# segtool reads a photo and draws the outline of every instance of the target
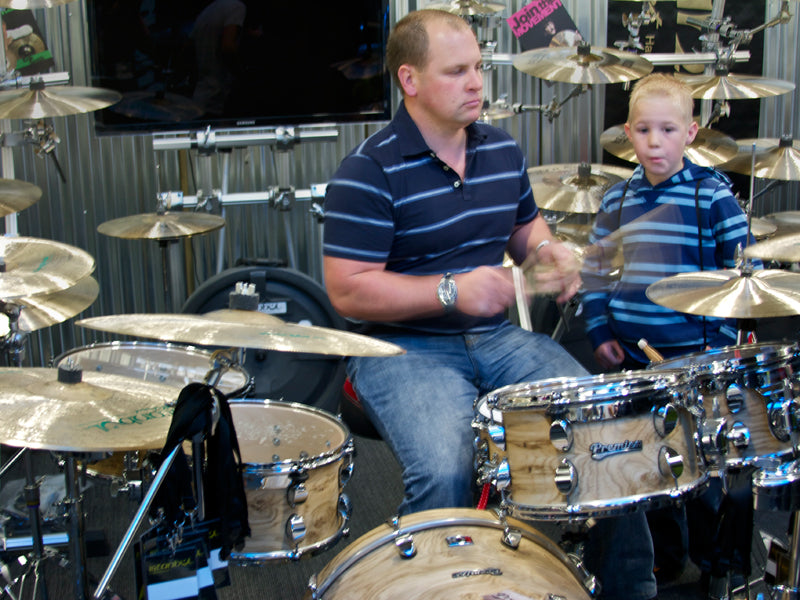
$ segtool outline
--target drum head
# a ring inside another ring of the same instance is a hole
[[[187,300],[182,309],[183,313],[203,314],[211,311],[229,308],[229,294],[234,291],[237,282],[253,283],[260,297],[259,310],[291,323],[304,323],[327,328],[346,329],[346,321],[335,312],[323,288],[310,277],[291,269],[250,265],[226,270],[204,282]],[[341,391],[345,376],[344,360],[340,358],[313,354],[246,349],[244,368],[253,379],[252,396],[311,405],[334,413],[338,411]]]

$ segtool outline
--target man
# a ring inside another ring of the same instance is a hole
[[[463,19],[444,11],[420,10],[399,20],[387,44],[387,64],[404,98],[391,124],[358,146],[344,161],[327,186],[324,258],[326,287],[333,305],[343,316],[364,322],[362,332],[395,343],[408,351],[402,356],[374,358],[355,357],[348,360],[348,375],[369,418],[394,452],[402,468],[406,495],[398,510],[402,514],[435,508],[473,506],[473,405],[478,397],[504,385],[553,377],[588,375],[578,362],[547,336],[523,330],[507,322],[503,314],[516,298],[510,271],[502,267],[505,251],[519,264],[529,257],[538,264],[537,292],[554,292],[562,302],[574,295],[580,285],[573,253],[555,240],[534,202],[523,154],[514,140],[503,130],[476,122],[481,112],[483,72],[480,48],[471,29]],[[643,600],[654,595],[654,585],[640,590],[628,578],[625,599]]]

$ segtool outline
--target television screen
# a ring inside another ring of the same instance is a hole
[[[291,126],[304,124],[386,120],[390,117],[390,78],[384,64],[384,49],[389,27],[388,0],[309,1],[268,2],[255,0],[87,0],[93,85],[121,92],[122,101],[94,114],[97,134],[154,133],[247,127]]]

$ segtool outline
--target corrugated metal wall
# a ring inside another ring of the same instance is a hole
[[[86,249],[98,262],[94,276],[100,284],[99,298],[82,316],[167,311],[161,268],[165,254],[173,272],[169,285],[175,307],[220,268],[231,268],[239,258],[269,258],[286,261],[321,283],[320,222],[310,211],[311,200],[297,200],[287,213],[267,204],[226,205],[224,237],[215,232],[161,247],[158,242],[122,240],[98,234],[96,226],[110,219],[154,211],[158,192],[182,190],[191,195],[206,184],[229,193],[263,192],[278,184],[275,149],[268,146],[255,146],[209,157],[198,157],[195,152],[154,150],[152,136],[95,137],[91,113],[50,119],[61,141],[55,153],[68,179],[63,184],[51,160],[37,157],[31,148],[4,149],[6,166],[13,159],[13,174],[7,166],[2,176],[31,182],[43,188],[42,200],[14,217],[20,235],[52,239]],[[550,122],[536,111],[497,121],[519,141],[532,165],[602,161],[599,137],[603,130],[604,88],[596,87],[565,104],[559,117]],[[56,60],[55,71],[69,71],[73,85],[91,86],[88,76],[87,28],[84,2],[80,0],[59,7],[34,11]],[[300,143],[291,150],[290,184],[300,191],[327,180],[347,151],[379,127],[374,125],[340,125],[335,141]],[[509,102],[536,105],[564,99],[573,87],[566,84],[551,84],[525,75],[501,60],[519,50],[509,28],[505,25],[485,29],[497,42],[497,60],[490,79],[495,95],[507,94]],[[764,76],[800,82],[800,62],[794,60],[800,47],[798,19],[765,32]],[[102,337],[94,332],[74,327],[71,321],[32,334],[25,365],[43,366],[60,353]],[[762,101],[759,137],[776,137],[785,132],[800,138],[800,118],[796,93]],[[593,46],[607,46],[606,33],[608,6],[607,0],[563,0],[580,30]],[[793,181],[771,194],[755,207],[756,215],[798,208],[798,183]],[[422,4],[411,0],[400,0],[392,4],[393,21]],[[504,14],[508,16],[526,4],[525,0],[512,0]],[[767,0],[767,16],[774,16],[782,3],[777,0]],[[16,131],[24,127],[22,121],[6,121],[5,131]]]

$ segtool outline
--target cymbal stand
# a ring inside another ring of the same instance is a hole
[[[629,13],[622,15],[622,22],[629,32],[629,39],[614,42],[614,46],[623,51],[630,50],[644,52],[645,48],[641,43],[639,35],[641,27],[655,22],[660,26],[662,21],[660,15],[655,9],[652,2],[643,1],[641,10],[639,14]]]
[[[516,113],[532,111],[539,111],[551,122],[560,115],[561,109],[569,100],[578,96],[586,92],[591,89],[591,84],[581,84],[575,86],[571,92],[567,95],[563,101],[559,102],[555,96],[550,103],[543,105],[527,105],[516,103],[511,106],[512,110]]]
[[[277,140],[273,154],[278,184],[270,204],[281,213],[286,237],[286,248],[288,256],[287,265],[293,269],[297,269],[297,264],[294,242],[289,219],[292,208],[295,202],[295,188],[289,183],[291,179],[290,171],[291,157],[290,153],[298,141],[292,130],[280,129],[276,132]]]

